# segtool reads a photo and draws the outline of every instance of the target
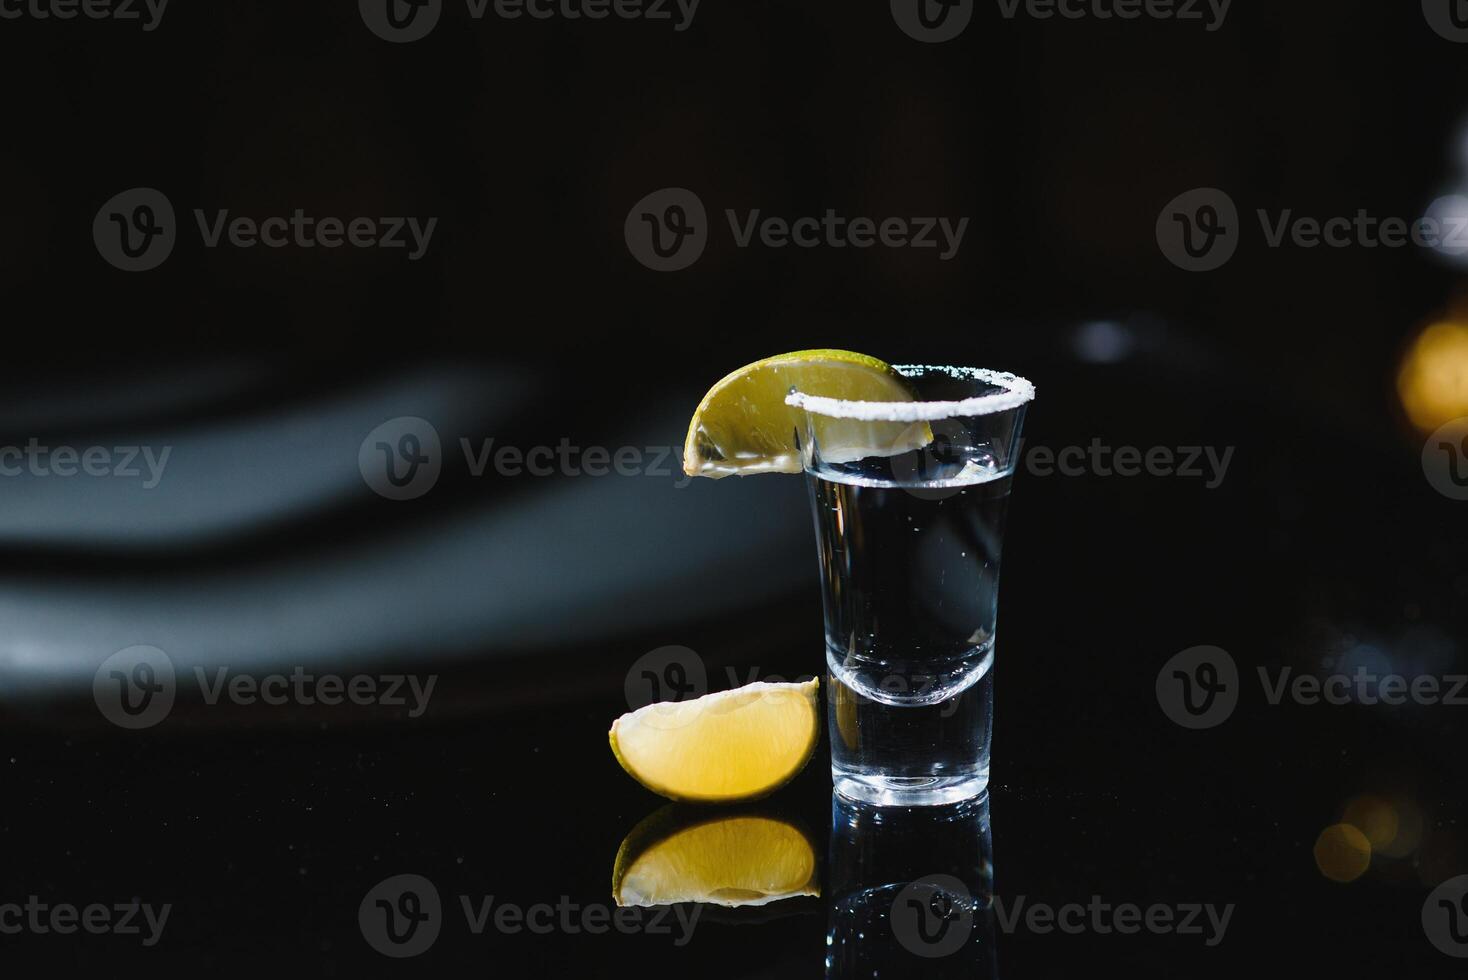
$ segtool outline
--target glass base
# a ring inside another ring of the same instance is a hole
[[[841,772],[833,769],[833,781],[836,792],[845,798],[861,803],[879,806],[935,806],[955,803],[979,797],[985,793],[989,781],[987,773],[962,776],[930,777],[889,777]]]

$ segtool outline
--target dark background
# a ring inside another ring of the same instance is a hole
[[[1418,915],[1430,889],[1467,870],[1462,707],[1269,706],[1249,681],[1256,665],[1320,673],[1352,654],[1405,673],[1468,671],[1464,505],[1432,490],[1395,387],[1399,361],[1418,330],[1453,313],[1463,274],[1421,248],[1266,248],[1253,212],[1415,217],[1457,181],[1467,48],[1434,34],[1417,4],[1233,4],[1225,23],[1007,19],[982,2],[960,39],[923,45],[897,30],[886,4],[702,2],[690,30],[644,21],[472,20],[453,2],[428,39],[396,46],[371,35],[352,4],[176,4],[153,32],[115,21],[0,20],[0,298],[5,347],[0,444],[175,446],[167,479],[153,492],[119,480],[0,478],[0,903],[38,893],[54,902],[172,901],[176,912],[155,950],[116,937],[0,936],[0,961],[320,975],[393,973],[819,975],[824,948],[823,906],[761,925],[711,926],[683,950],[650,936],[447,936],[423,958],[394,964],[369,950],[355,924],[360,897],[384,876],[420,872],[449,894],[605,903],[617,843],[661,802],[621,774],[604,745],[631,663],[667,643],[693,647],[721,687],[725,666],[790,677],[819,670],[820,616],[801,481],[776,478],[676,487],[673,477],[472,477],[456,448],[459,438],[520,445],[677,446],[700,393],[732,367],[778,351],[837,345],[897,361],[978,364],[1023,373],[1039,386],[1025,435],[1036,446],[1234,447],[1226,480],[1019,475],[1009,517],[992,810],[998,891],[1044,899],[1238,903],[1228,938],[1214,950],[1178,937],[1002,935],[999,972],[1042,977],[1106,962],[1145,976],[1221,976],[1261,968],[1448,976],[1457,964],[1428,945]],[[181,666],[439,673],[430,711],[233,708],[182,701],[157,729],[121,733],[100,718],[89,693],[100,660],[132,644],[159,645]],[[192,209],[247,215],[436,216],[439,226],[421,262],[394,251],[202,248]],[[971,226],[955,260],[917,250],[734,248],[723,209],[779,215],[968,216]],[[1325,880],[1311,856],[1315,838],[1363,793],[1422,816],[1420,845],[1345,885]],[[1168,657],[1201,643],[1230,650],[1253,690],[1222,728],[1187,733],[1162,715],[1152,686]],[[669,185],[695,190],[715,221],[709,249],[689,270],[659,275],[634,261],[622,236],[629,207]],[[1188,273],[1167,262],[1153,232],[1164,205],[1195,186],[1225,189],[1245,217],[1239,253],[1218,272]],[[124,274],[100,258],[90,228],[104,201],[134,186],[159,188],[179,211],[180,244],[158,270]],[[356,471],[360,440],[382,421],[426,417],[445,440],[444,476],[420,500],[380,500]],[[805,823],[822,851],[830,816],[824,754],[771,805]]]

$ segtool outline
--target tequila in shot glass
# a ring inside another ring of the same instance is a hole
[[[1026,404],[1034,398],[1034,387],[1022,378],[982,369],[904,366],[895,369],[910,387],[916,401],[849,401],[791,392],[786,402],[805,412],[801,451],[813,508],[822,583],[828,680],[826,687],[833,780],[838,793],[855,800],[883,805],[932,805],[968,799],[985,791],[989,777],[997,598],[1004,523]]]

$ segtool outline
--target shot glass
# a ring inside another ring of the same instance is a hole
[[[986,790],[989,777],[998,586],[1004,525],[1024,415],[1035,388],[1022,378],[983,369],[905,366],[895,369],[910,387],[911,401],[856,402],[791,392],[786,402],[805,411],[801,448],[814,516],[824,606],[828,719],[835,790],[852,799],[880,805],[937,805],[972,798]]]

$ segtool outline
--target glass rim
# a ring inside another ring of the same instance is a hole
[[[922,365],[894,365],[893,370],[905,378],[915,378],[927,374],[945,374],[954,379],[979,381],[998,387],[1000,391],[958,400],[893,402],[857,401],[805,394],[793,388],[785,399],[785,404],[813,414],[842,419],[877,422],[904,422],[935,421],[947,418],[975,417],[1012,410],[1023,406],[1035,398],[1036,390],[1031,382],[1014,374],[981,368]]]

